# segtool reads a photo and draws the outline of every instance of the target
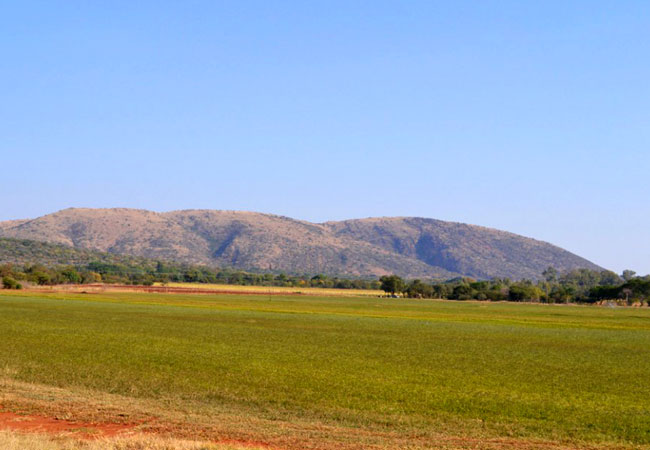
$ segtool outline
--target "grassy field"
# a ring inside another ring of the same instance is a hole
[[[475,448],[477,442],[493,443],[495,447],[556,448],[560,445],[640,448],[650,444],[650,309],[616,309],[592,307],[365,298],[234,295],[183,295],[132,293],[0,293],[0,365],[10,382],[30,383],[42,390],[52,387],[66,389],[65,394],[41,394],[32,398],[49,398],[48,408],[60,397],[73,398],[113,396],[125,405],[145,404],[159,415],[174,409],[197,423],[221,423],[220,436],[236,435],[285,447],[354,447],[364,440],[361,447],[421,448]],[[1,403],[8,404],[16,398],[8,395]]]

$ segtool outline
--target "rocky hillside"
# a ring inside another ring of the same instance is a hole
[[[419,218],[375,218],[317,224],[274,215],[246,212],[203,210],[190,210],[158,213],[147,210],[117,209],[68,209],[31,220],[0,222],[0,236],[50,242],[113,253],[245,269],[362,276],[396,273],[406,277],[447,278],[462,275],[480,278],[496,277],[535,278],[550,264],[560,270],[579,268],[600,269],[595,264],[551,244],[509,233],[477,226]]]

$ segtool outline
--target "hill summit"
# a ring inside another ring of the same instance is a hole
[[[118,208],[108,209],[70,208],[34,219],[0,222],[0,237],[36,240],[119,254],[255,270],[354,276],[375,276],[392,273],[407,277],[435,278],[444,279],[460,276],[479,278],[506,277],[514,279],[537,278],[546,267],[552,266],[559,270],[582,268],[598,270],[602,268],[587,260],[551,244],[511,233],[478,226],[416,217],[373,218],[321,223],[312,223],[281,216],[251,212],[208,210],[186,210],[161,213],[144,210]]]

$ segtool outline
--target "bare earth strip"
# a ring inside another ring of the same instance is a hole
[[[384,291],[377,290],[347,289],[302,287],[254,286],[228,285],[196,283],[171,283],[163,284],[157,283],[153,286],[98,284],[70,285],[40,286],[34,286],[27,289],[38,292],[48,291],[59,292],[136,292],[182,294],[224,294],[271,295],[275,296],[300,295],[345,297],[377,297],[385,295]]]

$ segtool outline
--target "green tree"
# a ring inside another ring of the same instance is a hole
[[[634,278],[636,274],[636,272],[631,270],[624,270],[622,273],[621,277],[625,280],[624,281],[628,282]]]
[[[542,272],[542,275],[547,282],[552,283],[556,282],[558,273],[556,269],[554,267],[550,266]]]
[[[394,295],[398,292],[402,292],[404,289],[404,282],[402,278],[396,275],[392,275],[388,276],[382,276],[380,279],[381,284],[381,288],[384,292],[389,293]]]
[[[433,294],[432,286],[428,284],[424,283],[421,280],[417,279],[409,283],[406,289],[407,296],[413,298],[431,298]]]
[[[619,285],[621,282],[621,278],[614,272],[607,270],[605,270],[600,272],[600,286],[608,286]]]
[[[41,271],[35,271],[31,273],[30,280],[34,281],[35,282],[39,285],[46,285],[50,283],[51,281],[51,277],[47,272]]]
[[[68,267],[61,271],[61,276],[64,278],[65,282],[76,284],[79,284],[82,280],[82,278],[78,271],[72,267]]]
[[[543,294],[542,290],[535,286],[531,284],[524,282],[515,283],[510,286],[509,293],[509,299],[515,301],[521,301],[530,300],[535,301],[540,300]]]
[[[457,300],[470,300],[475,298],[478,293],[470,286],[471,285],[466,283],[462,283],[455,286],[452,293],[449,298]]]

